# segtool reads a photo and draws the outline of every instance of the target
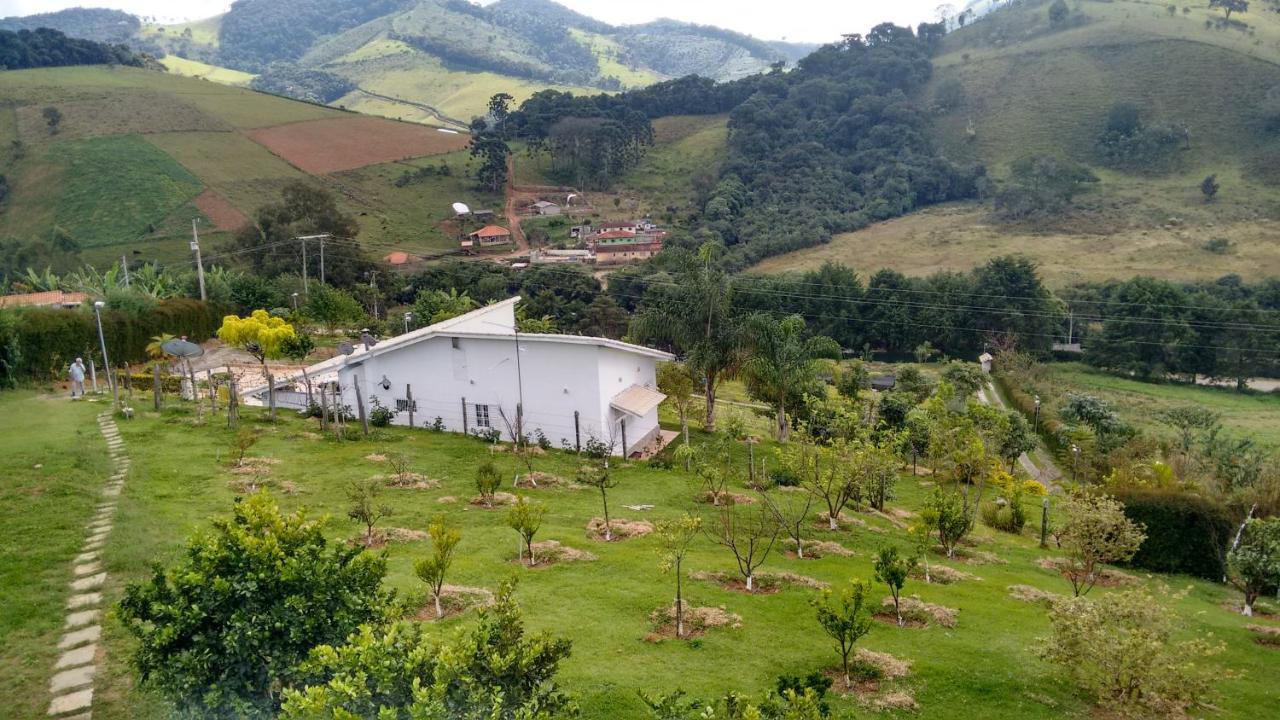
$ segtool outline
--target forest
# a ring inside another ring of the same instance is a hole
[[[92,65],[113,64],[141,66],[143,61],[123,45],[114,45],[69,37],[59,31],[46,28],[41,28],[34,30],[20,30],[16,32],[0,29],[0,69],[21,69],[75,65]]]

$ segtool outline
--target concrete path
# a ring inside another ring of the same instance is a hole
[[[1037,467],[1027,454],[1023,453],[1018,457],[1018,462],[1027,474],[1050,490],[1054,489],[1056,480],[1062,477],[1061,472],[1051,460],[1044,460],[1041,467]],[[1008,409],[999,393],[989,382],[978,390],[977,397],[984,404],[993,404],[1005,409]]]
[[[101,500],[93,517],[86,527],[86,539],[81,552],[72,561],[73,578],[69,585],[71,594],[66,604],[67,614],[64,625],[64,633],[56,646],[61,653],[54,666],[49,688],[52,697],[47,714],[62,720],[90,720],[94,689],[93,681],[99,666],[103,589],[108,575],[102,570],[101,553],[112,529],[118,499],[130,464],[118,428],[108,412],[98,416],[99,426],[106,441],[113,466],[111,478],[101,493]]]

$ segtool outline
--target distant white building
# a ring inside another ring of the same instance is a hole
[[[561,207],[555,203],[543,200],[534,203],[530,206],[532,211],[539,215],[548,216],[561,215]]]
[[[608,339],[579,336],[517,333],[515,318],[517,297],[356,350],[307,368],[312,383],[322,383],[339,394],[342,403],[357,409],[356,385],[368,409],[376,398],[381,405],[399,410],[393,421],[397,425],[409,425],[411,390],[414,426],[430,426],[438,417],[446,430],[475,434],[497,429],[505,441],[517,430],[534,437],[539,429],[557,447],[580,448],[593,438],[613,445],[616,456],[643,453],[659,448],[664,440],[658,424],[658,406],[665,397],[657,391],[656,362],[673,359],[668,353]]]

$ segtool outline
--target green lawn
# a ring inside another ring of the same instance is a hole
[[[696,580],[686,584],[692,605],[722,607],[742,617],[741,628],[713,630],[697,643],[645,642],[649,613],[670,600],[672,579],[658,572],[655,542],[648,538],[605,544],[587,538],[583,527],[599,510],[597,494],[568,487],[527,491],[552,507],[540,536],[595,554],[598,560],[530,569],[513,564],[517,536],[503,525],[502,512],[470,507],[475,466],[490,450],[472,438],[403,429],[379,431],[374,439],[342,442],[320,437],[314,422],[290,419],[272,425],[260,420],[258,410],[246,409],[243,422],[261,433],[250,457],[273,459],[266,481],[283,506],[330,516],[329,535],[338,541],[356,536],[357,526],[345,516],[347,482],[390,471],[384,463],[366,459],[372,453],[402,452],[413,458],[414,470],[442,483],[432,490],[387,490],[396,512],[383,526],[422,529],[434,513],[443,513],[464,532],[451,583],[492,588],[512,573],[521,577],[518,594],[531,629],[550,629],[573,640],[573,654],[562,670],[562,682],[581,700],[584,718],[643,718],[635,691],[681,688],[706,698],[733,688],[755,693],[771,686],[776,675],[830,668],[837,656],[817,628],[809,603],[813,590],[791,587],[773,595],[745,595]],[[913,662],[911,677],[886,686],[912,693],[922,718],[1090,718],[1089,705],[1058,679],[1061,673],[1035,658],[1036,639],[1049,629],[1043,608],[1009,599],[1006,587],[1020,582],[1056,592],[1069,591],[1067,582],[1033,565],[1042,554],[1031,537],[996,536],[982,528],[979,547],[1008,563],[959,566],[981,578],[946,586],[911,582],[907,592],[961,611],[956,628],[902,629],[877,624],[862,644]],[[31,717],[40,713],[52,654],[42,650],[56,633],[62,589],[92,498],[80,488],[96,486],[107,465],[90,409],[27,392],[0,396],[6,432],[1,434],[16,468],[44,462],[44,471],[22,470],[6,487],[5,548],[22,547],[20,559],[5,561],[5,630],[22,643],[5,642],[7,697],[34,698],[6,705],[0,717]],[[186,410],[169,410],[161,417],[147,411],[120,426],[133,464],[105,556],[111,598],[118,598],[123,582],[144,578],[150,563],[175,560],[186,536],[204,526],[210,514],[225,514],[234,499],[228,460],[233,432],[217,417],[197,427]],[[1243,717],[1276,703],[1274,651],[1251,642],[1243,619],[1217,606],[1235,594],[1213,584],[1177,577],[1169,585],[1192,590],[1175,608],[1188,632],[1213,631],[1229,648],[1214,662],[1245,674],[1220,681],[1217,717]],[[610,496],[615,516],[660,520],[692,507],[690,480],[684,473],[635,463],[615,470],[622,483]],[[844,544],[857,555],[801,561],[773,555],[764,569],[794,572],[833,584],[871,575],[870,556],[881,542],[905,543],[905,533],[880,517],[864,514],[865,529],[814,535]],[[109,719],[164,717],[162,705],[132,684],[125,663],[130,645],[116,622],[110,620],[105,641],[108,670],[98,681],[94,716]],[[410,564],[427,549],[420,542],[390,546],[388,583],[407,596],[422,597]],[[687,563],[689,570],[733,570],[731,555],[701,540]],[[534,461],[538,470],[571,477],[577,458],[554,450]],[[904,478],[895,506],[917,508],[928,488]],[[465,615],[435,629],[445,634],[472,621]],[[27,613],[16,615],[14,597],[26,598]],[[654,504],[653,511],[633,512],[623,505]],[[513,459],[497,455],[504,472],[514,471]],[[850,711],[855,701],[838,698],[837,711]],[[33,493],[34,478],[45,478],[45,491]],[[55,502],[51,487],[65,488]],[[133,405],[150,408],[141,396]]]

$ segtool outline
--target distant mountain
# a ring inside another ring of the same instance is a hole
[[[71,37],[110,43],[126,43],[140,31],[142,24],[137,17],[118,10],[95,8],[74,8],[56,12],[44,13],[21,17],[9,17],[0,19],[0,30],[34,30],[42,27],[57,30]]]

